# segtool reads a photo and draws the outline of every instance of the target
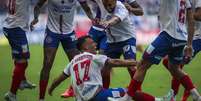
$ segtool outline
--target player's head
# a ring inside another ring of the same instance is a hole
[[[103,0],[103,3],[106,10],[111,13],[112,12],[113,12],[116,5],[116,0]]]
[[[96,48],[97,45],[90,36],[84,36],[79,38],[78,37],[77,44],[77,49],[81,51],[89,52],[95,54],[96,54],[96,52],[97,46]]]

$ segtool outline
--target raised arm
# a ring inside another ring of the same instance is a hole
[[[48,90],[48,94],[52,96],[52,93],[57,86],[62,82],[69,77],[70,76],[68,76],[63,73],[61,74],[60,75],[60,76],[54,79],[54,80]]]
[[[31,32],[34,28],[34,25],[38,23],[38,19],[40,12],[41,7],[44,5],[47,0],[39,0],[35,6],[34,9],[34,18],[31,23],[30,26]]]
[[[141,6],[135,1],[134,2],[128,3],[124,3],[125,6],[128,10],[130,12],[137,16],[142,16],[143,14],[143,10]]]

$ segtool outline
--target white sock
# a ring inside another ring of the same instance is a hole
[[[162,99],[160,98],[156,98],[155,96],[155,101],[162,101]]]
[[[198,100],[200,98],[200,94],[198,92],[196,88],[195,88],[190,91],[190,92],[192,96],[193,100]]]

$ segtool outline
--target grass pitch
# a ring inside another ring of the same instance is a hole
[[[43,57],[43,49],[41,45],[31,45],[30,47],[31,57],[29,61],[29,65],[27,70],[26,71],[27,79],[36,84],[37,84],[37,88],[32,90],[28,90],[18,91],[18,101],[38,101],[39,90],[38,89],[40,71],[42,67]],[[166,94],[169,90],[170,89],[170,85],[171,77],[167,70],[160,64],[161,65],[153,65],[152,67],[147,73],[145,80],[143,84],[143,91],[144,91],[151,94],[155,96],[162,96]],[[4,95],[9,89],[12,75],[13,63],[11,57],[11,51],[9,46],[0,46],[0,101],[4,101]],[[201,70],[201,56],[199,53],[195,58],[190,64],[185,66],[184,70],[191,76],[194,83],[197,87],[200,93],[201,91],[201,75],[200,77]],[[62,48],[60,47],[57,52],[57,53],[50,76],[49,85],[55,77],[56,77],[61,73],[68,62],[68,60]],[[111,85],[111,87],[125,87],[129,84],[130,78],[128,74],[127,69],[121,68],[115,68],[117,69],[113,69]],[[53,96],[49,96],[46,92],[46,101],[73,101],[73,98],[66,99],[60,98],[60,94],[69,86],[70,80],[67,80],[61,84],[53,93]],[[183,87],[181,85],[180,89],[179,94],[177,97],[177,101],[180,101],[180,98],[183,91]],[[137,53],[137,59],[139,60],[141,57],[141,53]],[[192,101],[191,97],[188,101]]]

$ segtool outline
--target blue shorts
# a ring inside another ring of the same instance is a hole
[[[162,32],[161,32],[159,36],[150,44],[146,50],[143,55],[143,59],[145,59],[149,61],[154,64],[159,64],[162,58],[166,56],[167,55],[168,55],[170,63],[175,64],[181,64],[183,60],[183,51],[185,44],[186,46],[186,41],[180,40],[176,40],[178,39],[173,38],[169,35],[168,34],[168,33],[164,31]]]
[[[8,40],[12,50],[12,58],[17,60],[24,59],[29,59],[30,57],[30,55],[28,43],[26,35],[26,32],[22,29],[20,27],[12,28],[5,28],[4,26],[3,31],[4,34]]]
[[[110,88],[108,89],[104,89],[99,92],[95,97],[90,100],[91,101],[109,101],[107,99],[109,98],[107,97],[118,98],[122,97],[126,94],[127,90],[123,88]]]
[[[193,46],[194,52],[194,56],[199,52],[201,51],[201,39],[195,39],[197,40],[193,40]]]
[[[121,57],[120,56],[123,54],[124,58],[127,59],[136,59],[136,40],[135,38],[131,38],[125,41],[114,43],[108,43],[108,48],[105,53],[108,57],[116,59]]]
[[[46,30],[44,42],[44,47],[47,47],[58,48],[60,41],[62,45],[62,46],[67,53],[68,50],[75,49],[76,49],[76,38],[74,30],[72,33],[66,34],[58,34],[51,31],[47,28]]]
[[[94,29],[92,26],[90,30],[89,29],[89,34],[92,38],[97,44],[97,48],[103,50],[109,49],[108,48],[108,46],[106,41],[107,41],[106,33],[103,31],[101,31]]]

